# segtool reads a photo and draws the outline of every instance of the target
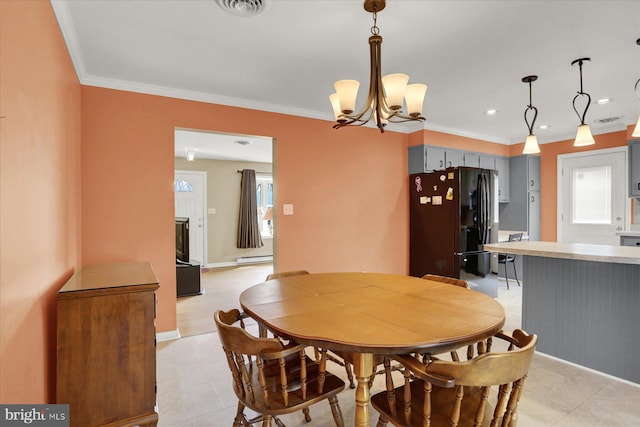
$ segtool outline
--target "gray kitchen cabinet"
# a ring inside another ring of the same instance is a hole
[[[468,152],[464,154],[464,166],[473,167],[479,167],[479,163],[480,155],[477,153]]]
[[[540,190],[540,179],[541,175],[540,166],[540,158],[535,156],[530,156],[527,160],[528,166],[527,164],[528,187],[530,191]]]
[[[540,240],[540,221],[541,215],[540,190],[533,190],[528,192],[528,217],[527,219],[529,240],[533,240],[537,241]]]
[[[485,169],[497,170],[496,169],[496,157],[491,155],[480,154],[479,159],[479,167]]]
[[[446,168],[446,150],[440,147],[426,146],[425,151],[425,170],[428,172],[436,170],[441,170]]]
[[[463,151],[455,150],[446,150],[445,153],[446,168],[453,167],[464,166],[464,158],[465,154]]]
[[[540,158],[535,156],[516,156],[509,159],[509,203],[500,204],[499,228],[503,230],[524,231],[529,235],[530,240],[540,240],[540,214],[541,210],[540,197]]]
[[[640,198],[640,139],[628,141],[628,159],[629,181],[629,197]]]
[[[418,173],[422,173],[426,171],[426,156],[425,152],[427,147],[424,145],[418,145],[409,147],[408,152],[408,173],[411,174]]]
[[[505,157],[496,157],[495,162],[496,166],[495,168],[498,172],[498,182],[499,202],[502,203],[509,202],[510,198],[509,189],[510,189],[509,182],[510,184],[509,167],[509,158]]]

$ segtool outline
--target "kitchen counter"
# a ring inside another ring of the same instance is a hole
[[[574,243],[564,243],[540,241],[523,241],[519,242],[508,242],[484,245],[485,250],[495,252],[517,254],[541,257],[556,258],[613,263],[630,264],[636,264],[640,265],[640,248],[632,247]]]
[[[619,231],[615,233],[617,234],[615,235],[624,236],[629,236],[640,237],[640,231]]]
[[[640,320],[640,247],[531,241],[484,244],[486,251],[517,254],[523,260],[522,289],[522,327],[529,333],[536,333],[539,337],[537,351],[640,384],[640,372],[636,359],[627,355],[640,354],[640,340],[628,338],[636,335]]]

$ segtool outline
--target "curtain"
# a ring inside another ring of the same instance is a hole
[[[263,243],[258,222],[255,170],[245,169],[242,170],[241,187],[240,207],[239,216],[237,244],[237,248],[258,248],[263,247]]]

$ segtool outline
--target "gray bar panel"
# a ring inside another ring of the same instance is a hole
[[[597,262],[552,258],[525,256],[522,313],[523,330],[539,335],[538,351],[633,382],[640,383],[640,365],[636,356],[640,353],[640,265]]]

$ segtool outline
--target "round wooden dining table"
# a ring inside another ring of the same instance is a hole
[[[493,335],[501,329],[505,320],[505,309],[495,300],[479,292],[448,284],[408,276],[382,273],[320,273],[283,277],[258,284],[244,291],[240,296],[240,304],[246,313],[280,336],[312,346],[353,353],[354,371],[357,380],[355,418],[355,427],[370,426],[369,414],[370,392],[368,383],[373,369],[373,355],[388,355],[412,353],[440,353],[471,344]]]

